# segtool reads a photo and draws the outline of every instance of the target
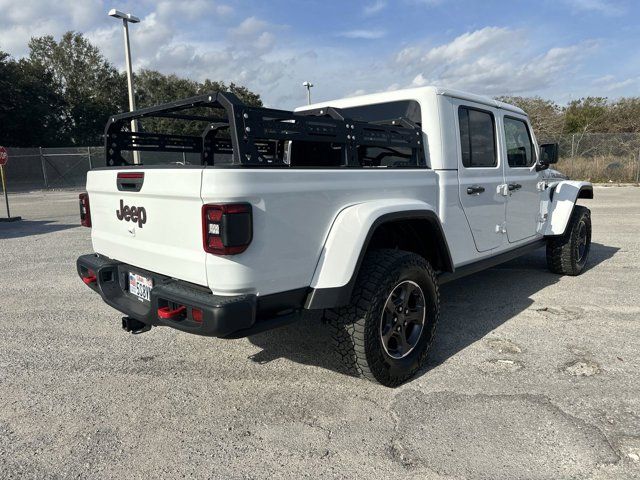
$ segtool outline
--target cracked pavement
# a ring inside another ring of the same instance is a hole
[[[560,277],[547,272],[543,250],[442,287],[442,317],[426,370],[413,381],[393,390],[342,374],[330,355],[331,339],[315,314],[296,324],[236,341],[202,338],[160,327],[137,337],[121,331],[120,316],[80,282],[75,273],[75,257],[91,251],[89,230],[78,226],[77,192],[37,192],[11,196],[12,213],[24,217],[22,223],[0,225],[0,478],[333,478],[500,479],[613,479],[640,478],[640,193],[639,187],[596,187],[594,201],[582,201],[593,213],[593,244],[588,270],[580,277]]]

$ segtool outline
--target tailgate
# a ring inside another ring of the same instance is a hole
[[[202,244],[201,195],[202,168],[141,168],[135,169],[128,168],[120,169],[113,168],[93,170],[88,173],[87,181],[92,221],[92,240],[94,251],[119,261],[151,271],[201,285],[207,286],[206,257]]]

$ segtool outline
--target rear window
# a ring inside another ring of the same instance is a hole
[[[377,122],[391,120],[401,118],[406,118],[415,123],[421,126],[421,113],[420,104],[414,100],[399,101],[345,108],[341,109],[346,116],[355,120],[370,122]]]
[[[406,119],[421,127],[422,122],[420,104],[414,100],[399,101],[345,108],[341,109],[345,116],[354,120],[375,123],[382,123],[389,124],[400,119]],[[411,148],[367,146],[359,145],[358,150],[358,162],[360,166],[374,168],[406,168],[424,166],[426,161],[419,155],[415,155]]]

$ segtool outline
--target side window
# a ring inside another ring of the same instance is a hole
[[[507,151],[508,163],[510,167],[531,167],[535,162],[535,151],[531,137],[527,125],[524,121],[510,117],[504,117],[504,124],[505,140]]]
[[[495,123],[493,115],[489,112],[466,107],[459,107],[458,113],[459,119],[462,160],[463,166],[468,168],[479,167],[493,167],[497,166],[496,144],[495,133]]]

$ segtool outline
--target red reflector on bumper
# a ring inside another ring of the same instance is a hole
[[[195,322],[201,323],[203,320],[203,314],[202,310],[196,308],[192,308],[192,317]]]
[[[181,315],[185,312],[186,308],[185,306],[181,306],[175,309],[170,309],[167,305],[166,307],[162,307],[158,309],[157,313],[159,318],[164,319],[172,319],[177,317]]]
[[[86,269],[86,272],[81,272],[82,276],[81,277],[82,281],[87,285],[89,285],[97,281],[97,277],[95,272],[94,271],[90,269]]]

